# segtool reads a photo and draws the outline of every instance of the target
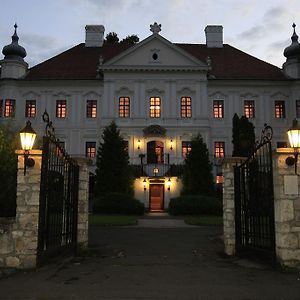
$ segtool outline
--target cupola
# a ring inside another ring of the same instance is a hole
[[[27,56],[26,51],[23,47],[18,44],[19,38],[17,34],[17,24],[14,25],[15,30],[13,35],[11,44],[4,46],[3,50],[2,51],[3,55],[5,56],[4,59],[15,59],[23,61],[23,59]]]
[[[296,26],[294,22],[292,26],[293,28],[293,34],[291,38],[292,42],[290,46],[286,47],[283,54],[286,58],[286,62],[283,65],[283,71],[286,76],[290,78],[296,79],[300,79],[300,45],[298,41],[298,36],[295,29]]]
[[[14,27],[15,28],[11,44],[4,46],[2,52],[5,58],[0,61],[1,67],[1,78],[19,79],[25,76],[28,68],[28,64],[23,59],[27,56],[26,51],[23,47],[18,44],[19,38],[17,34],[17,24],[15,24]]]

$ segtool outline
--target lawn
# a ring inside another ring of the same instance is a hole
[[[119,215],[106,215],[90,214],[89,217],[89,223],[90,225],[107,226],[119,226],[136,225],[137,223],[137,216]]]
[[[184,218],[185,223],[191,225],[199,225],[197,226],[204,225],[210,226],[213,225],[223,225],[223,220],[222,216],[210,215],[198,215],[194,216],[189,216]]]

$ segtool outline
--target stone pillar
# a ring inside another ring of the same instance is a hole
[[[235,255],[235,245],[236,247],[235,238],[235,216],[234,193],[234,166],[240,165],[246,158],[234,157],[229,157],[224,160],[222,166],[222,172],[224,177],[223,190],[223,223],[224,245],[225,249],[224,250],[226,254],[231,256]]]
[[[78,250],[85,250],[88,246],[88,227],[89,193],[89,179],[88,160],[85,158],[77,158],[76,160],[79,166],[79,183],[78,206],[78,225],[77,229],[78,231],[77,236]]]
[[[17,193],[17,197],[16,201],[17,205],[15,222],[12,229],[12,243],[14,251],[12,252],[10,256],[6,257],[6,267],[11,267],[23,269],[35,268],[37,263],[38,224],[39,220],[39,200],[40,188],[41,170],[42,150],[31,150],[30,155],[35,161],[35,165],[31,168],[26,168],[26,174],[24,177],[24,160],[23,151],[15,151],[18,155]]]
[[[295,171],[294,166],[288,166],[285,161],[288,156],[293,156],[293,149],[289,148],[278,149],[273,156],[273,168],[274,190],[275,222],[275,229],[276,251],[277,259],[280,264],[285,267],[300,267],[300,204],[299,187],[300,179],[299,175],[295,175]],[[297,173],[300,174],[300,166],[298,162],[298,169]]]

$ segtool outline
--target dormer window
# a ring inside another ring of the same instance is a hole
[[[154,63],[160,63],[160,50],[158,49],[151,49],[150,52],[150,64],[151,62]]]

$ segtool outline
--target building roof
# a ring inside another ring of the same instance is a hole
[[[286,79],[281,69],[268,63],[254,57],[227,44],[222,48],[209,48],[204,44],[187,44],[178,43],[174,44],[205,63],[209,55],[211,62],[211,69],[209,73],[211,79],[271,80],[282,80]],[[104,63],[132,46],[124,43],[111,45],[109,44],[104,44],[103,47],[85,47],[84,42],[78,45],[31,68],[26,77],[27,80],[39,80],[60,79],[73,80],[78,79],[85,80],[97,78],[97,69],[101,55]]]

